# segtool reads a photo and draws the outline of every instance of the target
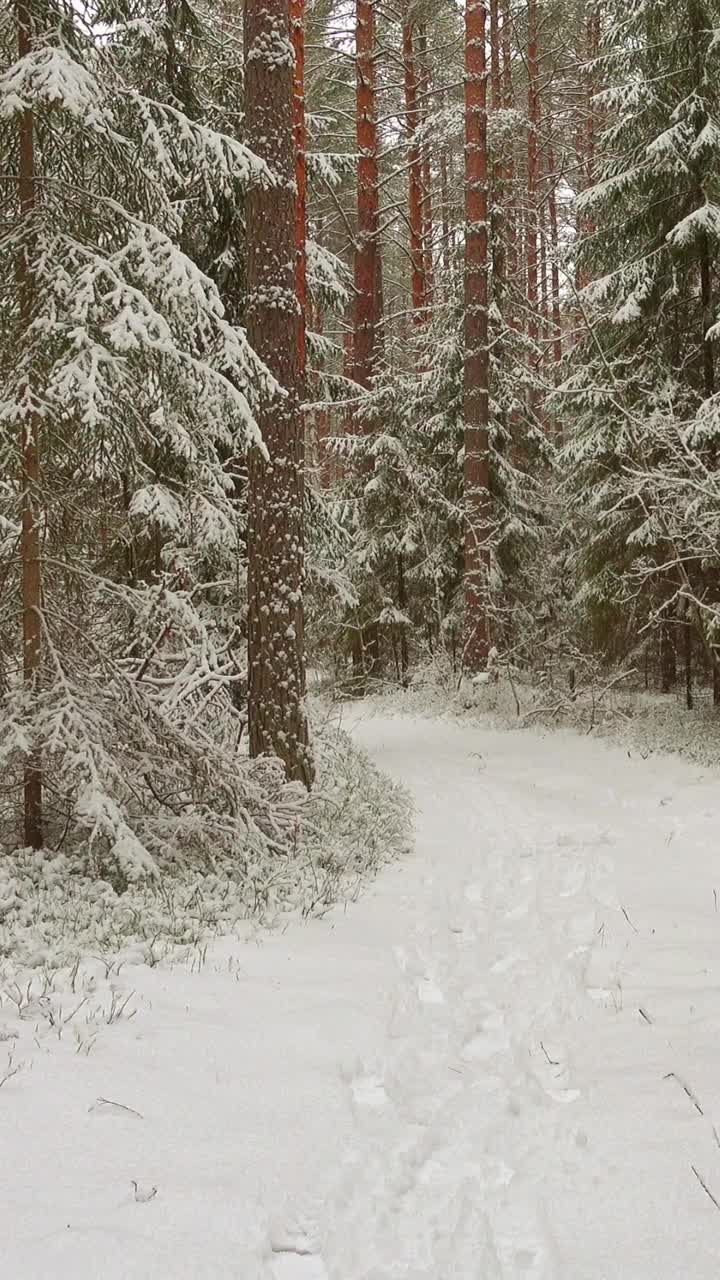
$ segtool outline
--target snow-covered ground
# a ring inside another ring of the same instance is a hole
[[[251,1280],[715,1280],[720,1272],[720,909],[719,773],[673,759],[645,760],[575,734],[504,733],[456,723],[375,716],[359,720],[354,732],[379,764],[412,788],[418,806],[416,854],[382,873],[360,902],[280,933],[215,943],[183,965],[126,968],[99,984],[94,999],[104,1001],[91,1038],[71,991],[50,1020],[39,1006],[5,998],[0,1017],[0,1079],[7,1049],[19,1070],[0,1086],[0,1215],[3,1273],[14,1280],[224,1277]]]

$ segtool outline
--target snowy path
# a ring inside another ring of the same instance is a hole
[[[89,1056],[78,1055],[67,1038],[17,1041],[28,1067],[0,1088],[0,1208],[5,1274],[24,1280],[119,1278],[277,1280],[716,1280],[720,1266],[720,1212],[700,1183],[720,1193],[720,942],[717,774],[681,762],[629,759],[625,751],[571,735],[504,734],[446,722],[375,718],[361,721],[354,731],[380,764],[413,788],[418,806],[416,854],[382,874],[359,903],[280,936],[211,946],[201,970],[137,968],[121,974],[123,990],[134,990],[139,1013],[106,1029]],[[3,1008],[0,1036],[13,1029]],[[96,1103],[100,1097],[140,1113]]]

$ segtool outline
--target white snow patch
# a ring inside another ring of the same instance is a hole
[[[161,967],[128,964],[108,976],[98,961],[41,994],[4,987],[0,1009],[0,1202],[4,1216],[4,1269],[23,1280],[147,1278],[254,1280],[485,1280],[716,1279],[720,1219],[709,1193],[720,1198],[720,1077],[719,886],[716,853],[718,769],[670,759],[644,759],[576,734],[501,733],[474,725],[359,716],[354,732],[378,763],[412,788],[418,805],[417,851],[407,862],[387,867],[359,902],[283,932],[212,942],[192,964]]]

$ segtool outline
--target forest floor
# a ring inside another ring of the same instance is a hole
[[[29,1005],[0,1015],[0,1214],[4,1273],[22,1280],[186,1280],[717,1280],[720,1243],[720,927],[719,770],[671,758],[643,759],[621,747],[567,732],[502,732],[477,725],[360,712],[353,731],[377,763],[412,789],[417,806],[415,853],[381,872],[360,901],[284,931],[215,942],[184,966],[127,966],[106,981],[115,986],[101,1033],[90,1044],[71,1034],[72,993],[53,1028]]]

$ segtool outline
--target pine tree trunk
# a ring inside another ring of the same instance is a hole
[[[584,95],[584,125],[578,129],[577,148],[578,190],[588,189],[593,185],[595,174],[596,113],[594,98],[596,88],[594,67],[589,65],[586,69]],[[587,61],[590,65],[598,55],[600,39],[600,24],[599,15],[593,13],[587,17],[585,36]],[[592,217],[584,213],[578,220],[578,233],[581,239],[591,234],[593,229]],[[576,271],[576,289],[583,289],[590,281],[586,270],[578,267]]]
[[[306,241],[307,229],[307,175],[306,168],[307,134],[305,115],[305,0],[289,0],[292,43],[295,58],[293,92],[293,128],[295,144],[295,176],[296,188],[295,221],[295,289],[300,311],[299,347],[300,395],[305,397],[307,310],[308,306]]]
[[[413,319],[416,324],[423,324],[427,317],[427,282],[426,278],[423,237],[423,213],[422,209],[423,187],[422,162],[416,136],[419,123],[418,90],[418,80],[413,38],[413,23],[407,15],[403,23],[403,51],[406,124],[409,141],[408,206],[412,284],[412,301]]]
[[[526,224],[526,257],[528,320],[527,331],[531,342],[536,342],[538,335],[538,228],[537,224],[538,204],[538,136],[539,114],[537,0],[528,0],[528,115],[529,123],[527,145],[527,201]]]
[[[560,298],[559,247],[557,206],[557,176],[555,172],[555,161],[554,150],[551,145],[548,152],[548,165],[550,186],[548,204],[551,256],[551,297],[553,344],[554,378],[556,386],[560,379],[560,368],[562,361],[562,334]]]
[[[248,145],[267,162],[279,182],[271,187],[252,185],[247,194],[247,330],[249,341],[287,394],[262,393],[257,417],[268,456],[255,447],[250,453],[248,501],[248,630],[250,755],[274,755],[281,759],[288,777],[312,785],[313,771],[304,701],[305,687],[302,593],[303,583],[303,481],[304,445],[301,406],[301,319],[295,291],[296,223],[293,63],[288,0],[245,0],[245,49],[246,137]],[[278,56],[278,49],[288,50],[285,57]]]
[[[433,207],[432,202],[432,178],[429,146],[426,141],[421,151],[422,159],[422,202],[423,246],[427,304],[431,306],[434,287],[434,263],[433,259],[434,241]],[[422,100],[421,118],[424,122],[430,111],[432,83],[428,53],[426,27],[424,23],[420,23],[417,28],[420,81]]]
[[[510,147],[502,177],[503,197],[505,197],[505,211],[503,215],[506,240],[505,263],[505,284],[518,286],[518,222],[514,205],[515,161]],[[500,42],[502,55],[501,77],[502,81],[502,105],[510,111],[515,104],[515,94],[512,88],[512,77],[510,35],[510,0],[502,0],[502,25]],[[515,325],[515,309],[512,305],[511,291],[507,289],[506,321],[512,329]]]
[[[669,693],[677,681],[675,640],[676,624],[673,617],[666,616],[661,619],[660,629],[661,671],[661,692]]]
[[[407,686],[408,680],[409,658],[407,634],[407,628],[405,624],[401,624],[400,629],[400,677],[403,687]],[[401,612],[405,611],[407,604],[407,599],[404,568],[404,558],[401,552],[397,557],[397,594],[398,606]]]
[[[36,702],[40,684],[42,659],[42,592],[40,526],[38,514],[40,475],[40,415],[28,406],[20,431],[21,475],[21,546],[23,629],[23,672],[25,691],[29,707]],[[26,759],[24,771],[24,843],[35,849],[43,847],[43,769],[40,745],[31,749]],[[33,111],[25,108],[20,117],[19,144],[19,192],[20,218],[27,227],[31,227],[35,210],[35,125]],[[28,342],[35,309],[35,283],[26,248],[20,254],[17,270],[20,301],[21,330]],[[28,5],[21,0],[17,6],[18,54],[21,59],[29,56],[32,40],[32,22]],[[26,389],[26,403],[31,406],[34,390],[29,384]]]
[[[486,662],[489,649],[489,628],[487,595],[489,559],[487,544],[490,523],[489,476],[488,229],[487,83],[485,42],[486,10],[483,0],[467,0],[465,18],[465,213],[464,344],[465,462],[464,467],[465,539],[465,640],[464,665],[472,672],[478,672]]]
[[[453,267],[453,247],[450,217],[449,180],[447,151],[444,144],[440,152],[439,162],[441,189],[442,245],[442,262],[445,279],[445,286],[443,295],[445,302],[452,297]]]
[[[497,159],[493,166],[492,219],[493,300],[502,314],[505,290],[505,277],[506,255],[504,214],[503,164]],[[490,5],[491,98],[491,105],[494,112],[503,107],[500,49],[499,0],[491,0]]]
[[[356,137],[359,156],[357,182],[357,236],[354,259],[355,311],[354,317],[353,374],[356,383],[368,389],[375,374],[381,331],[382,274],[378,239],[379,223],[379,182],[375,55],[375,0],[357,0],[356,17]]]
[[[694,705],[693,692],[693,674],[692,667],[693,631],[689,605],[686,601],[684,623],[684,657],[685,679],[686,706],[688,710],[692,710]]]

